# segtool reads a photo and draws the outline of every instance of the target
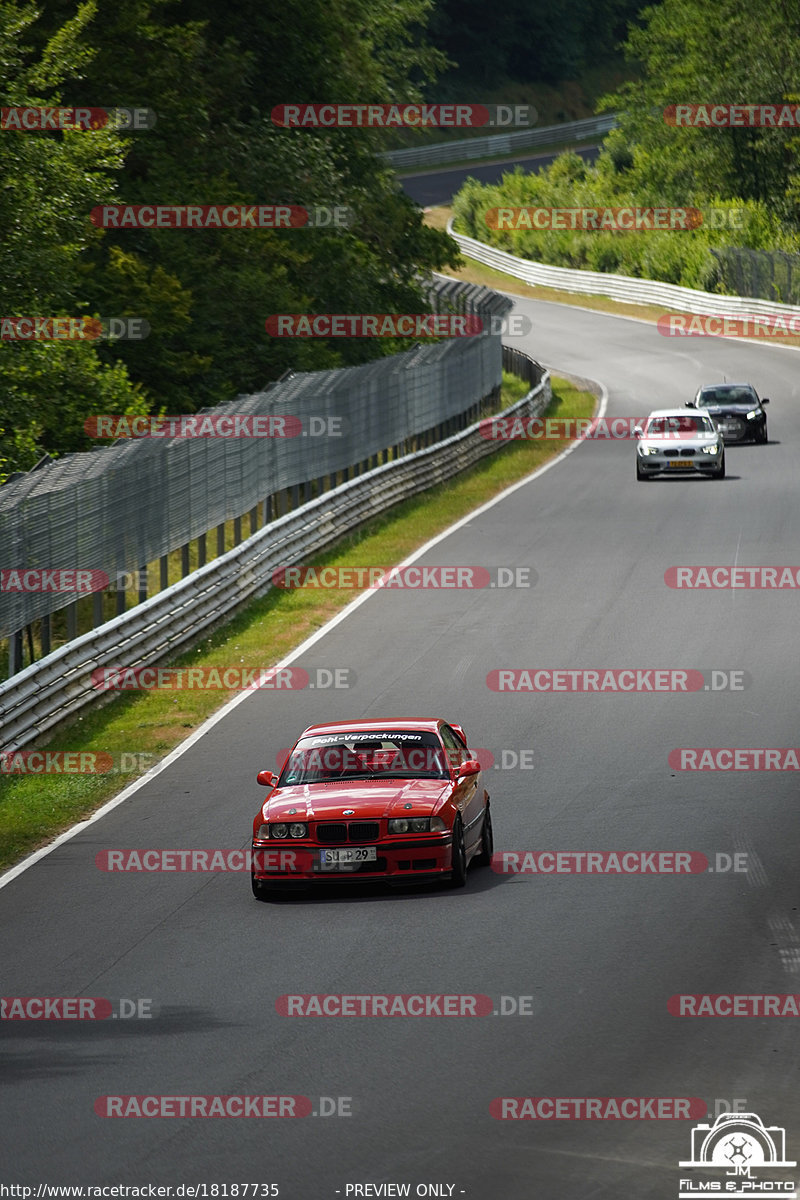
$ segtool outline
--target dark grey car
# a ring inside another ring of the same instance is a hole
[[[769,403],[769,398],[760,399],[754,387],[747,383],[726,383],[700,387],[693,401],[686,402],[686,407],[705,409],[711,417],[726,443],[749,441],[764,443],[768,442],[767,425],[767,416],[763,406]]]

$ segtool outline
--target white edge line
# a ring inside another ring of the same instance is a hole
[[[253,689],[247,689],[228,701],[187,738],[171,751],[157,764],[102,806],[87,819],[74,825],[45,846],[37,850],[0,876],[0,890],[40,860],[106,815],[133,795],[185,753],[232,710],[247,699]],[[531,474],[511,485],[428,541],[397,565],[397,569],[406,567],[475,518],[490,509],[521,488],[544,474],[574,451],[586,439],[578,439]],[[270,670],[276,672],[296,660],[382,588],[366,589],[323,626],[310,636]],[[601,392],[600,405],[596,418],[602,418],[607,410],[608,393],[604,384],[600,383]]]

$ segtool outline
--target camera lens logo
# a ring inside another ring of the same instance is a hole
[[[723,1113],[713,1124],[701,1123],[694,1127],[691,1134],[691,1159],[679,1162],[681,1168],[703,1168],[707,1171],[720,1170],[721,1174],[716,1184],[703,1180],[681,1179],[679,1197],[693,1197],[713,1189],[735,1197],[752,1196],[754,1188],[791,1197],[797,1197],[794,1182],[776,1176],[772,1179],[756,1178],[751,1174],[755,1170],[796,1167],[797,1162],[786,1158],[785,1130],[777,1126],[765,1127],[760,1117],[753,1113]]]

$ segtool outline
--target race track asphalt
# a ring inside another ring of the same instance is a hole
[[[412,174],[403,173],[398,176],[404,191],[422,207],[447,204],[469,177],[484,183],[496,183],[518,166],[529,172],[537,171],[551,164],[560,152],[556,153],[525,155],[493,163],[480,163],[453,168],[439,168]],[[581,146],[573,148],[586,162],[594,162],[599,152],[598,146]]]
[[[317,642],[297,665],[351,668],[357,679],[351,690],[254,692],[125,802],[0,889],[0,957],[4,995],[150,998],[152,1020],[0,1022],[0,1179],[14,1184],[275,1183],[286,1200],[354,1196],[353,1184],[438,1185],[440,1194],[491,1200],[677,1196],[692,1120],[495,1120],[489,1105],[497,1097],[698,1097],[714,1112],[723,1100],[787,1130],[789,1158],[800,1149],[796,1022],[789,1018],[678,1018],[667,1010],[676,993],[791,993],[800,971],[797,772],[674,771],[667,757],[677,747],[790,747],[798,744],[797,593],[791,590],[680,591],[665,586],[664,573],[672,565],[800,565],[797,447],[800,443],[800,357],[788,349],[710,338],[666,339],[651,324],[519,299],[534,328],[520,345],[549,366],[597,381],[608,390],[608,417],[635,416],[688,399],[700,383],[745,378],[769,398],[770,445],[729,447],[727,479],[636,482],[631,440],[590,441],[431,548],[421,562],[534,568],[534,588],[379,591]],[[97,869],[94,855],[111,847],[245,847],[262,792],[254,778],[310,722],[397,715],[441,716],[465,725],[471,744],[511,756],[532,750],[533,767],[488,770],[497,850],[671,850],[746,855],[747,871],[690,875],[504,874],[474,867],[465,890],[394,893],[371,887],[257,904],[242,873],[112,874]],[[750,674],[746,690],[663,694],[508,694],[489,690],[486,674],[500,667],[620,667],[740,670]],[[347,1098],[352,1115],[294,1119],[103,1119],[93,1111],[97,1096],[280,1094]],[[532,997],[526,1017],[289,1018],[275,1011],[285,993],[419,993]]]

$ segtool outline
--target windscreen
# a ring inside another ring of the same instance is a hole
[[[685,415],[652,417],[649,421],[645,431],[645,436],[649,438],[679,439],[693,436],[700,433],[710,433],[714,431],[713,427],[708,416],[699,414]]]
[[[756,397],[750,388],[742,387],[722,387],[714,389],[705,389],[699,394],[697,404],[701,407],[706,407],[729,404],[743,404],[756,405]]]
[[[350,780],[381,779],[433,779],[449,777],[446,752],[436,733],[400,730],[358,733],[346,732],[312,736],[300,740],[285,764],[277,787]]]

